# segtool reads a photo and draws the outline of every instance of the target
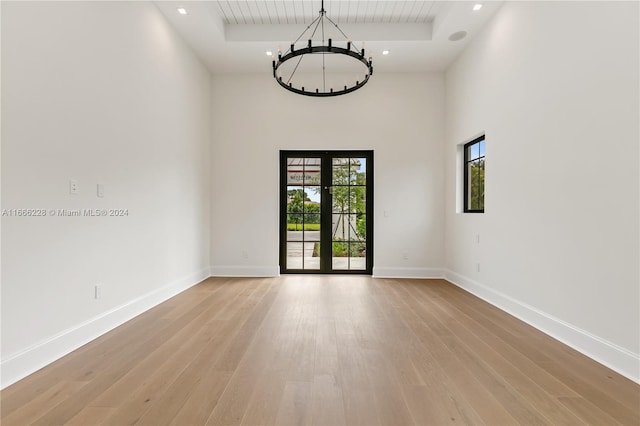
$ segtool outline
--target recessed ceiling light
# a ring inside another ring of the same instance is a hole
[[[266,55],[269,56],[273,56],[273,55],[272,51],[266,51]]]
[[[389,54],[389,50],[383,50],[382,54],[384,55],[388,55]]]
[[[476,4],[473,6],[473,10],[476,11],[480,10],[481,9],[483,5],[481,4]]]
[[[187,10],[185,8],[181,7],[177,9],[178,13],[182,15],[186,15],[187,14]]]

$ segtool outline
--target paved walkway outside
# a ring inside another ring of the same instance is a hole
[[[320,258],[313,256],[315,242],[320,242],[320,231],[304,231],[304,243],[303,240],[303,231],[287,231],[287,269],[302,269],[311,270],[320,268]],[[334,270],[366,270],[366,257],[354,257],[350,258],[344,257],[333,257],[332,264]],[[303,258],[304,260],[304,269],[303,266]]]
[[[333,270],[366,270],[366,258],[362,257],[354,257],[350,258],[344,257],[336,257],[332,258]],[[287,265],[287,269],[303,269],[302,261],[303,257],[293,257],[288,252]],[[320,265],[320,257],[309,257],[305,256],[304,259],[304,269],[312,270],[315,269],[319,269]],[[349,263],[349,258],[350,260],[350,266]]]

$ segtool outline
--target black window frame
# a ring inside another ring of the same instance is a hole
[[[486,166],[486,159],[485,161],[486,152],[484,153],[481,156],[480,149],[478,149],[478,157],[469,158],[469,147],[484,142],[485,150],[486,151],[486,142],[485,135],[482,135],[463,145],[463,163],[464,175],[463,179],[464,183],[463,192],[463,213],[484,213],[484,190],[482,194],[482,209],[476,208],[476,209],[469,207],[469,163],[479,160],[483,160]],[[485,188],[485,180],[483,177],[482,187]]]

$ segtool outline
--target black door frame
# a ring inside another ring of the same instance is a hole
[[[280,274],[345,274],[372,275],[373,265],[373,225],[374,221],[373,210],[373,192],[374,150],[336,150],[332,151],[310,150],[280,150],[280,198],[279,202],[280,210]],[[366,169],[366,252],[366,266],[364,270],[333,270],[331,266],[332,242],[331,234],[332,224],[332,201],[329,189],[332,183],[332,161],[333,157],[342,158],[365,158],[367,162]],[[321,265],[319,270],[295,269],[289,269],[285,268],[287,256],[287,158],[321,158],[321,236],[320,241]]]

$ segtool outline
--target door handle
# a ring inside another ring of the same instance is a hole
[[[329,194],[333,194],[333,186],[325,186],[325,188],[324,189],[329,191]]]

